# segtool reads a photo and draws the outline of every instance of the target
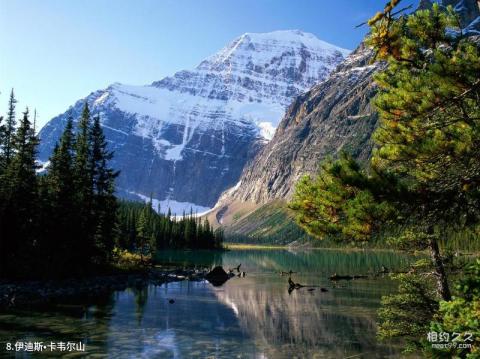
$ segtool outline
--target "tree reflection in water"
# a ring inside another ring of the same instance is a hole
[[[356,280],[334,284],[327,279],[334,273],[363,275],[378,272],[382,265],[392,269],[404,269],[412,259],[393,252],[333,251],[323,250],[292,252],[284,250],[245,250],[224,252],[160,252],[156,260],[187,266],[235,268],[241,262],[247,277],[235,276],[218,288],[206,282],[178,282],[160,286],[132,287],[100,297],[78,298],[73,302],[62,302],[45,308],[11,311],[0,314],[0,342],[20,340],[83,340],[89,354],[105,354],[109,357],[122,358],[140,357],[179,358],[201,357],[240,358],[344,357],[363,354],[367,358],[384,357],[403,357],[394,347],[378,344],[375,335],[375,319],[381,296],[394,291],[396,286],[386,277]],[[313,292],[303,287],[288,294],[288,276],[280,276],[281,271],[291,273],[293,282],[315,286]],[[322,286],[329,292],[321,292]]]

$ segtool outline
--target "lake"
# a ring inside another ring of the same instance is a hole
[[[42,341],[46,342],[85,342],[85,354],[90,357],[133,358],[400,358],[400,346],[389,343],[379,343],[376,338],[376,311],[380,304],[381,296],[395,291],[396,285],[387,276],[372,277],[383,266],[399,270],[406,268],[413,258],[397,252],[389,251],[304,250],[294,251],[283,249],[246,249],[221,252],[197,251],[161,251],[157,256],[158,262],[186,266],[211,267],[215,265],[231,268],[241,265],[240,270],[246,272],[246,277],[234,277],[218,288],[207,282],[176,282],[157,286],[133,287],[88,299],[79,299],[44,308],[0,312],[0,355],[5,352],[6,343]],[[333,283],[327,278],[333,274],[369,274],[369,278]],[[288,293],[288,277],[279,273],[290,270],[297,272],[292,275],[294,282],[313,286],[311,290],[303,288]],[[45,351],[42,357],[70,357],[62,351]],[[328,292],[321,292],[320,287],[326,288]],[[27,357],[23,351],[18,357]]]

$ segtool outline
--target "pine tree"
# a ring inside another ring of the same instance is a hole
[[[469,349],[458,345],[453,345],[440,351],[427,346],[426,351],[430,352],[428,357],[471,358],[478,358],[480,355],[480,318],[479,314],[480,302],[480,258],[475,261],[467,265],[461,278],[456,286],[457,294],[450,302],[440,302],[439,314],[431,324],[430,330],[439,333],[470,333],[471,337],[468,343],[472,345]]]
[[[4,122],[4,117],[0,115],[0,180],[1,182],[1,177],[4,172],[5,168],[5,157],[4,150],[6,141],[6,137],[5,130],[6,130]]]
[[[94,219],[97,223],[95,231],[96,245],[102,258],[99,260],[106,262],[110,256],[114,243],[115,231],[117,216],[116,217],[117,206],[116,199],[114,195],[115,187],[115,178],[120,174],[108,166],[108,162],[113,158],[113,153],[108,150],[108,146],[100,124],[100,120],[97,115],[94,119],[90,135],[92,144],[90,162],[90,166],[92,173],[92,180],[94,197],[93,202]]]
[[[166,215],[157,213],[151,208],[151,204],[142,205],[136,202],[130,202],[120,201],[118,211],[119,231],[117,245],[122,248],[140,251],[145,253],[148,245],[149,252],[154,254],[156,250],[163,248],[200,248],[204,249],[213,248],[220,248],[223,241],[223,232],[218,230],[214,231],[206,220],[204,225],[201,219],[195,218],[192,212],[180,219],[170,218]]]
[[[349,154],[341,153],[339,160],[326,159],[321,165],[317,177],[305,176],[297,183],[294,196],[289,205],[297,214],[296,221],[314,237],[341,240],[368,241],[375,232],[379,230],[379,226],[392,222],[398,212],[392,202],[397,198],[408,200],[410,195],[394,176],[373,171],[369,175]]]
[[[0,279],[5,271],[3,267],[6,259],[5,258],[6,248],[4,248],[6,240],[5,236],[3,235],[4,229],[4,220],[5,202],[5,198],[6,194],[4,190],[4,186],[3,184],[5,180],[4,174],[5,172],[5,157],[4,153],[5,139],[5,126],[3,123],[3,116],[0,116]]]
[[[149,203],[146,204],[142,210],[136,224],[136,228],[138,244],[137,247],[140,253],[142,262],[144,261],[143,254],[144,256],[146,246],[148,239],[149,235],[148,226],[148,219]]]
[[[52,154],[47,172],[37,175],[36,154],[38,139],[35,133],[35,125],[30,122],[28,109],[24,112],[17,129],[15,121],[15,99],[12,91],[9,103],[9,110],[6,124],[0,123],[0,277],[20,277],[85,275],[86,271],[108,262],[117,232],[117,204],[115,196],[115,178],[119,174],[108,165],[114,154],[108,150],[98,117],[90,125],[90,112],[86,104],[80,120],[76,137],[73,128],[73,119],[69,116],[63,133]],[[146,218],[145,229],[155,241],[158,233],[157,223],[149,212],[145,212]],[[131,210],[127,215],[127,223],[124,227],[135,240],[136,214]]]
[[[1,259],[5,260],[6,272],[24,273],[23,268],[26,264],[24,259],[33,253],[37,226],[38,206],[39,202],[36,172],[37,166],[35,160],[38,141],[33,132],[29,118],[28,107],[24,112],[17,131],[10,134],[11,138],[10,159],[5,175],[8,180],[3,183],[6,193],[4,206],[2,236],[6,239],[3,248],[8,257]]]
[[[219,249],[223,247],[222,246],[224,239],[224,230],[221,228],[217,228],[214,233],[214,243],[213,248]]]
[[[413,249],[429,249],[431,262],[420,270],[414,268],[416,275],[399,278],[402,288],[422,287],[426,290],[435,288],[434,296],[404,291],[387,298],[382,314],[383,320],[380,329],[384,336],[418,337],[414,331],[425,330],[436,309],[435,303],[448,303],[451,299],[451,291],[447,276],[448,270],[438,244],[439,240],[446,237],[449,230],[462,230],[480,223],[480,67],[480,48],[474,39],[463,36],[458,26],[459,21],[451,8],[444,11],[436,3],[431,10],[418,11],[412,15],[393,18],[391,6],[371,20],[372,32],[369,42],[376,52],[376,57],[389,65],[375,77],[379,90],[374,102],[380,116],[380,125],[373,135],[376,145],[369,168],[365,169],[342,160],[323,166],[319,176],[315,180],[305,179],[297,188],[292,207],[297,210],[299,223],[311,232],[322,237],[331,234],[344,238],[368,239],[378,231],[394,226],[399,233],[395,241]],[[427,308],[423,319],[417,316],[413,324],[407,312],[415,305]]]
[[[67,121],[64,131],[51,156],[47,174],[43,183],[44,191],[45,192],[43,204],[45,216],[44,219],[46,227],[44,232],[43,247],[43,255],[50,260],[46,263],[52,263],[52,267],[46,271],[54,272],[68,263],[74,268],[77,264],[73,259],[73,254],[78,245],[77,240],[80,229],[78,218],[78,208],[75,204],[76,198],[75,180],[74,175],[75,141],[73,131],[73,121],[70,116]]]
[[[192,209],[188,217],[184,217],[185,226],[184,233],[184,246],[187,248],[194,248],[197,244],[195,240],[197,230],[196,229],[196,224],[195,219],[193,216],[193,212]]]
[[[69,201],[73,201],[74,191],[75,193],[74,182],[74,162],[75,152],[74,154],[75,141],[73,131],[73,121],[70,116],[67,121],[64,131],[50,158],[50,163],[48,169],[48,178],[50,182],[50,189],[57,194],[59,198],[66,197]]]
[[[404,228],[411,229],[423,239],[423,245],[430,249],[439,295],[447,301],[451,296],[437,241],[448,228],[474,225],[480,221],[480,124],[478,120],[480,109],[479,81],[480,57],[478,46],[468,38],[451,38],[446,29],[457,21],[452,14],[443,12],[435,5],[432,10],[419,11],[412,15],[395,21],[385,20],[374,26],[370,42],[377,50],[379,59],[387,61],[389,66],[375,78],[381,88],[374,102],[380,114],[381,124],[373,135],[377,146],[372,156],[370,172],[360,170],[341,160],[322,170],[315,183],[306,180],[298,186],[293,208],[300,209],[299,223],[314,234],[319,218],[324,220],[326,229],[353,238],[360,236],[367,240],[374,230],[389,223],[403,224]],[[386,44],[378,38],[391,34]]]
[[[17,101],[14,95],[14,90],[12,89],[10,94],[8,106],[8,111],[5,126],[3,132],[4,137],[3,142],[4,167],[5,168],[8,166],[13,156],[13,144],[15,132],[16,119],[15,112],[16,105]]]
[[[93,209],[93,171],[91,158],[92,152],[91,123],[90,112],[87,102],[85,104],[78,125],[75,143],[74,176],[75,181],[76,199],[74,203],[79,212],[78,220],[81,225],[81,230],[82,236],[81,243],[77,243],[78,249],[77,253],[80,260],[94,257],[98,254],[96,250],[94,234],[96,230]]]
[[[14,134],[12,141],[12,153],[13,157],[8,170],[13,173],[13,176],[9,176],[15,180],[11,183],[11,188],[19,186],[22,188],[24,198],[32,198],[33,201],[36,196],[36,170],[38,167],[35,161],[36,153],[36,149],[38,145],[38,140],[34,133],[29,117],[28,107],[23,114],[23,118],[20,122],[18,130]],[[18,187],[15,191],[20,191]]]
[[[372,158],[372,166],[378,171],[393,173],[401,179],[415,196],[414,204],[402,203],[415,223],[418,233],[425,233],[438,283],[439,295],[447,301],[451,295],[438,247],[439,237],[445,237],[447,228],[453,226],[460,228],[480,222],[480,123],[478,117],[480,110],[480,47],[471,38],[452,35],[452,31],[458,31],[458,19],[452,8],[443,11],[438,4],[434,4],[432,10],[417,11],[414,15],[391,21],[384,20],[374,25],[370,43],[378,47],[379,42],[388,43],[388,47],[379,48],[378,59],[387,61],[389,66],[375,78],[381,89],[374,102],[380,114],[381,124],[374,136],[378,146]]]

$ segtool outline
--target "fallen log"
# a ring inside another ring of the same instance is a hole
[[[348,280],[361,279],[368,278],[368,276],[366,275],[339,275],[335,273],[333,275],[328,278],[333,281],[344,280]]]
[[[298,283],[293,282],[293,281],[290,276],[288,279],[289,286],[294,289],[298,289],[306,286],[303,285]]]
[[[288,281],[289,286],[288,291],[289,295],[293,290],[297,290],[303,288],[307,288],[307,290],[311,292],[315,290],[316,288],[320,288],[320,291],[323,292],[328,292],[328,289],[321,287],[317,285],[304,285],[299,283],[295,283],[289,276]]]

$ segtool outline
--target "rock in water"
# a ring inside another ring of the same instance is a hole
[[[204,277],[214,286],[220,286],[224,284],[230,277],[221,266],[217,266]]]

